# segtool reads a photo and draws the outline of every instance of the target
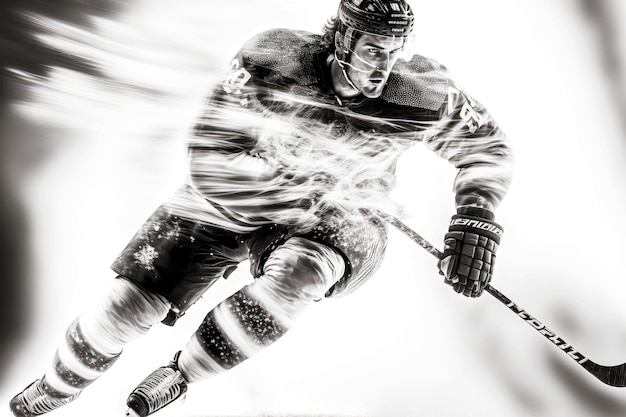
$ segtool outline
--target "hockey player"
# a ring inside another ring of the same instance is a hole
[[[184,394],[188,385],[232,368],[280,338],[307,306],[326,297],[343,296],[355,290],[374,274],[382,260],[386,244],[386,225],[380,213],[394,208],[389,199],[397,157],[418,141],[452,163],[458,171],[454,184],[457,209],[445,238],[445,252],[438,268],[455,291],[469,297],[479,297],[490,280],[502,229],[495,223],[493,213],[506,192],[511,178],[512,154],[505,137],[485,108],[455,85],[445,68],[432,60],[417,55],[403,60],[414,22],[414,14],[405,0],[341,0],[337,15],[326,24],[322,35],[290,30],[272,30],[255,36],[240,49],[224,82],[215,89],[193,131],[189,146],[190,173],[188,182],[155,211],[111,267],[119,276],[99,307],[78,317],[69,327],[64,344],[59,347],[51,369],[13,398],[10,404],[14,416],[38,416],[73,401],[80,392],[114,364],[126,343],[140,336],[160,320],[171,325],[218,279],[227,277],[241,261],[249,260],[255,280],[210,311],[185,347],[175,355],[171,363],[151,373],[126,400],[132,415],[147,416]]]

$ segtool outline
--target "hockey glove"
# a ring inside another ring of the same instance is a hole
[[[500,225],[494,222],[494,213],[487,209],[470,206],[459,207],[450,223],[449,230],[444,239],[445,245],[443,255],[438,264],[440,274],[444,275],[444,282],[452,286],[455,291],[469,297],[479,297],[491,280],[497,250],[503,230]]]

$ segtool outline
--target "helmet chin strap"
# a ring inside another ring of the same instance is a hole
[[[357,71],[364,72],[366,72],[355,67],[348,62],[339,58],[337,54],[337,51],[335,49],[334,53],[334,57],[336,61],[341,69],[343,75],[348,84],[355,90],[359,92],[361,92],[360,91],[352,81],[348,75],[346,69],[348,66],[352,68]]]
[[[343,75],[346,80],[351,87],[357,91],[361,92],[359,88],[357,88],[350,78],[347,73],[347,66],[358,72],[365,73],[370,72],[367,70],[359,69],[347,61],[339,58],[337,54],[336,48],[334,52],[334,57],[341,69]],[[352,56],[354,56],[363,63],[368,66],[372,68],[378,69],[378,67],[367,62],[352,50],[349,49],[345,52],[350,52]]]

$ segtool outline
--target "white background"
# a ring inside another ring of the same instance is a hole
[[[69,322],[102,293],[114,275],[107,267],[154,208],[179,185],[185,174],[184,135],[204,96],[242,42],[264,28],[285,27],[316,32],[337,7],[334,0],[303,1],[227,2],[136,0],[113,20],[95,20],[87,27],[46,26],[42,42],[97,62],[106,73],[126,84],[109,84],[67,71],[53,71],[49,79],[32,82],[30,100],[14,107],[14,116],[43,130],[42,145],[55,149],[46,160],[15,180],[28,222],[32,264],[31,319],[23,324],[29,330],[0,385],[0,400],[3,404],[45,370]],[[447,66],[470,94],[485,104],[511,138],[517,155],[516,177],[509,194],[497,213],[505,232],[493,284],[585,354],[599,363],[616,364],[626,361],[626,272],[623,268],[626,228],[622,219],[626,188],[626,117],[615,104],[615,93],[626,93],[624,85],[611,84],[603,66],[599,31],[573,1],[444,0],[436,2],[411,2],[416,13],[416,52],[439,60]],[[375,278],[349,298],[319,302],[278,343],[225,375],[191,386],[185,403],[163,410],[162,416],[253,415],[435,416],[617,416],[626,413],[624,390],[604,386],[488,295],[469,301],[442,285],[432,257],[394,230],[385,263]],[[126,396],[142,378],[181,349],[212,304],[248,278],[245,265],[211,298],[205,298],[174,328],[156,326],[147,337],[130,345],[117,365],[72,403],[53,416],[122,416]],[[453,208],[452,168],[419,145],[402,158],[396,198],[408,208],[406,222],[439,247]],[[623,4],[610,1],[617,30],[626,18]],[[153,89],[163,94],[131,89],[129,85]],[[618,31],[623,51],[625,33]]]

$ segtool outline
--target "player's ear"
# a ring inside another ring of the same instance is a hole
[[[344,40],[344,36],[340,31],[336,31],[338,32],[335,32],[335,47],[336,51],[340,51],[344,53],[345,54],[348,52],[346,46],[345,48]]]

